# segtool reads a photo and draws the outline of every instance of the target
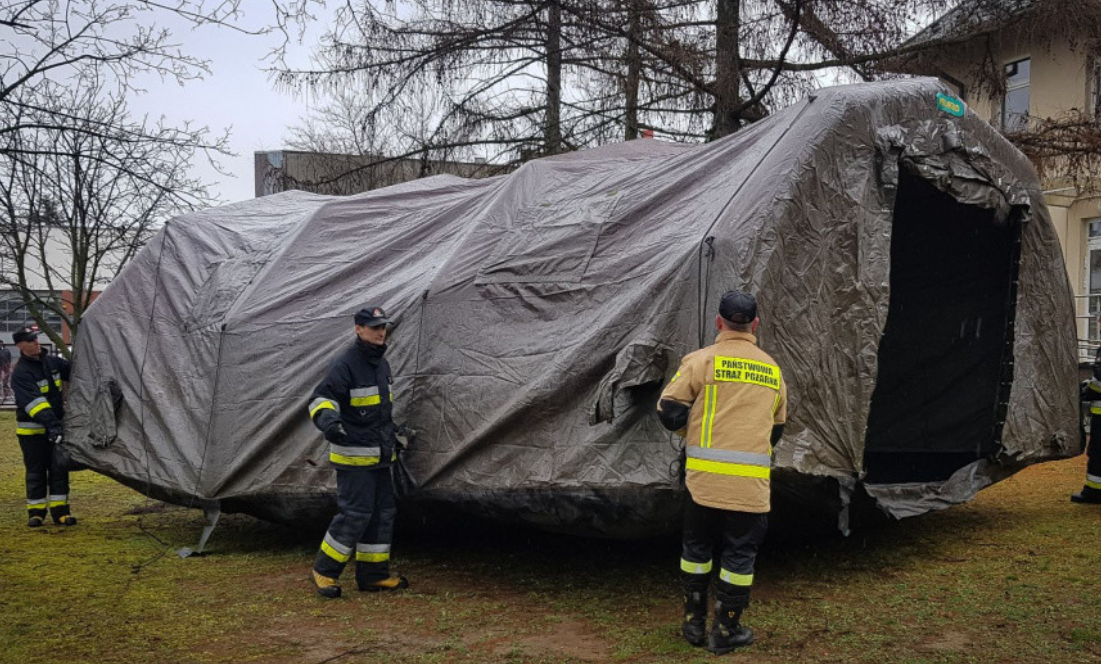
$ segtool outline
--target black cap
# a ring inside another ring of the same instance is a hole
[[[38,332],[32,328],[28,327],[24,327],[13,333],[12,337],[14,343],[37,341]]]
[[[373,327],[390,324],[391,321],[387,318],[385,311],[380,307],[374,306],[370,306],[362,309],[355,314],[355,324],[360,326]]]
[[[719,315],[724,319],[732,323],[741,324],[751,323],[757,316],[757,302],[753,295],[741,291],[733,290],[724,294],[721,300],[719,308]]]

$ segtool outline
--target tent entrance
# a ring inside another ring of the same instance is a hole
[[[993,211],[963,204],[900,167],[891,241],[890,300],[887,321],[878,352],[878,377],[871,401],[865,444],[866,484],[942,481],[975,460],[993,455],[999,448],[1012,377],[1012,346],[1021,225],[1017,220],[998,222]]]

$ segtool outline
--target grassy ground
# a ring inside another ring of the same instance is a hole
[[[0,414],[0,662],[16,664],[85,662],[270,663],[463,662],[705,662],[715,658],[680,641],[675,542],[613,544],[529,533],[405,534],[395,545],[395,564],[413,583],[411,591],[387,596],[351,594],[345,599],[327,602],[312,593],[305,579],[317,544],[315,536],[281,529],[245,517],[223,516],[204,557],[181,559],[174,549],[195,544],[203,522],[200,512],[160,505],[89,471],[73,474],[73,505],[82,523],[73,529],[25,527],[21,463],[10,413]],[[1057,663],[1101,662],[1101,507],[1069,505],[1066,495],[1081,485],[1084,461],[1080,458],[1034,467],[986,491],[970,504],[817,547],[768,548],[759,561],[755,604],[745,618],[758,634],[758,644],[726,657],[728,662],[855,662],[904,664],[972,662]]]

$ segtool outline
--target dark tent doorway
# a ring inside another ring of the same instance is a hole
[[[866,484],[943,481],[959,469],[998,450],[1012,381],[1013,325],[1020,252],[1021,224],[1014,213],[1004,223],[997,220],[994,211],[964,204],[901,167],[894,213],[891,247],[890,302],[885,329],[878,352],[878,378],[871,402],[865,445]]]

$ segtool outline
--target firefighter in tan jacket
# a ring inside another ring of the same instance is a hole
[[[685,615],[681,630],[686,640],[720,655],[753,642],[753,632],[739,622],[748,605],[756,554],[767,528],[767,515],[770,510],[770,472],[772,445],[780,438],[786,417],[786,386],[777,363],[756,345],[757,305],[753,295],[731,290],[722,297],[716,322],[719,332],[715,344],[687,355],[659,399],[658,414],[663,426],[686,436],[686,481],[691,500],[686,501],[681,566],[685,595]],[[718,573],[716,613],[709,640],[706,631],[708,588],[715,567]],[[721,559],[714,563],[711,552],[721,547]]]

